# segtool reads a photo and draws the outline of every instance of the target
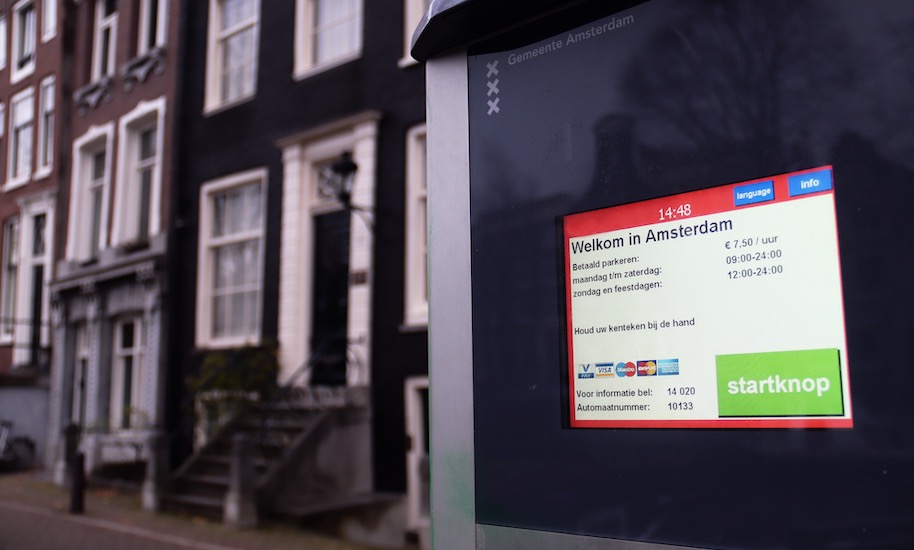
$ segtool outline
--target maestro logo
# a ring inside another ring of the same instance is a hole
[[[577,379],[590,379],[594,378],[594,366],[591,364],[577,364]]]
[[[655,360],[644,360],[642,361],[638,361],[637,366],[637,376],[656,376],[657,372],[657,364]]]
[[[636,367],[635,363],[631,362],[617,362],[615,368],[617,377],[632,377],[636,375]]]

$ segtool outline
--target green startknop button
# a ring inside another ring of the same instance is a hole
[[[719,413],[719,417],[800,416],[842,416],[844,412],[839,352],[839,349],[788,351],[716,356]]]

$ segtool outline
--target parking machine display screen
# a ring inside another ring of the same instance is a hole
[[[852,427],[832,169],[828,166],[565,216],[563,220],[568,348],[570,422],[573,427]]]

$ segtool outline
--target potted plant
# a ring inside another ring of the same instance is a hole
[[[195,424],[194,437],[194,448],[200,448],[216,434],[219,429],[253,403],[264,399],[275,391],[278,366],[276,347],[270,345],[209,351],[204,355],[199,374],[187,379],[188,390],[194,395]]]

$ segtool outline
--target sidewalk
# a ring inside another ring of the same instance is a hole
[[[139,495],[125,493],[110,489],[89,489],[86,494],[84,515],[68,514],[69,494],[49,481],[43,473],[0,474],[0,550],[49,550],[57,548],[103,550],[156,550],[170,548],[195,548],[207,550],[279,550],[293,549],[334,550],[373,550],[373,547],[351,543],[298,529],[289,525],[269,523],[256,530],[231,530],[203,519],[145,512],[141,509]]]

